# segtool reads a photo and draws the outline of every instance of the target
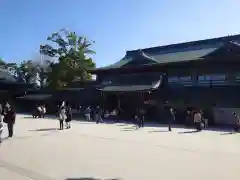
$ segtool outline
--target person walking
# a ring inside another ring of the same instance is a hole
[[[169,131],[172,131],[172,125],[176,118],[175,117],[175,113],[173,108],[171,107],[170,106],[169,112],[168,125],[168,126]]]
[[[240,126],[240,117],[235,113],[237,112],[233,112],[233,114],[236,120],[235,124],[234,129],[235,132],[239,132]]]
[[[42,118],[44,118],[46,113],[46,109],[45,105],[42,105],[41,109],[42,107]]]
[[[40,118],[42,117],[42,108],[39,104],[37,107],[37,117]]]
[[[96,109],[96,123],[103,123],[102,116],[102,110],[100,106],[97,106]]]
[[[3,108],[1,103],[0,106],[0,115],[3,115]]]
[[[66,121],[66,127],[67,129],[71,128],[71,123],[70,125],[72,118],[72,110],[69,104],[68,104],[66,108],[66,118],[67,116]]]
[[[0,115],[0,144],[2,141],[2,134],[4,126],[3,127],[3,122],[2,115]]]
[[[192,112],[188,109],[186,112],[185,124],[187,127],[191,126],[193,121],[192,118]]]
[[[8,134],[9,136],[7,137],[12,137],[13,135],[15,121],[16,115],[15,111],[13,110],[11,106],[8,106],[7,111],[5,113],[4,119],[4,123],[6,123],[8,128]]]
[[[63,124],[67,117],[66,116],[66,110],[64,106],[61,106],[59,112],[59,120],[60,130],[63,130]]]
[[[140,128],[141,126],[143,129],[144,125],[145,115],[145,110],[142,108],[140,108],[139,111],[140,124]]]
[[[171,131],[172,131],[172,124],[175,120],[175,113],[173,108],[169,105],[168,101],[165,102],[164,111],[164,116],[167,122],[168,126],[168,130]]]
[[[136,125],[136,129],[142,128],[141,127],[141,121],[139,116],[140,112],[139,114],[139,108],[136,108],[136,111],[134,117],[134,124]]]
[[[203,127],[202,119],[202,115],[200,111],[201,110],[197,110],[194,115],[194,122],[196,126],[197,131],[201,131]]]
[[[85,110],[84,114],[86,121],[91,121],[91,109],[89,105]]]

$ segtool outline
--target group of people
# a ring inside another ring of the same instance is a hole
[[[40,118],[44,118],[44,117],[46,113],[46,109],[45,105],[37,105],[33,112],[33,115],[32,113],[33,118],[38,118],[36,117]]]
[[[3,107],[0,103],[0,143],[1,141],[1,136],[4,129],[4,123],[7,124],[8,132],[8,136],[10,139],[13,135],[13,131],[16,117],[16,114],[14,110],[8,102],[6,102],[6,103]]]
[[[100,106],[95,107],[97,108],[92,108],[89,106],[85,109],[84,116],[86,121],[91,121],[92,119],[96,121],[96,123],[103,123],[103,117],[102,119],[103,114],[102,109]]]
[[[186,121],[186,125],[189,125],[194,124],[196,128],[197,131],[201,131],[202,129],[207,127],[208,125],[208,119],[204,118],[203,113],[203,111],[199,109],[193,109],[191,110],[187,110]],[[236,112],[232,112],[233,118],[234,116],[235,121],[233,129],[236,132],[238,132],[240,128],[240,118],[237,114]]]
[[[63,130],[64,128],[64,122],[66,123],[66,127],[67,129],[71,128],[72,113],[72,109],[71,109],[70,105],[64,102],[63,102],[59,109],[58,116],[59,116],[59,120],[60,130]]]
[[[16,113],[10,104],[7,102],[3,107],[0,103],[0,143],[1,141],[1,135],[3,131],[4,127],[4,123],[7,124],[8,132],[8,137],[13,137],[13,129],[15,122],[16,117]],[[186,121],[187,124],[194,124],[197,131],[201,131],[208,124],[206,120],[203,116],[203,112],[199,109],[193,109],[191,110],[187,110]],[[68,103],[63,102],[58,111],[58,115],[60,130],[64,130],[64,121],[66,124],[67,129],[71,128],[72,113],[72,109]],[[99,105],[94,109],[89,106],[85,110],[84,115],[86,120],[90,122],[92,118],[95,118],[96,123],[103,123],[102,115],[104,117],[102,109]],[[165,118],[168,124],[168,130],[172,132],[172,125],[176,119],[175,115],[175,111],[173,107],[166,105],[164,109]],[[134,118],[134,122],[138,128],[144,127],[145,111],[143,108],[137,108],[136,116],[135,114]],[[46,107],[43,105],[36,107],[36,111],[33,117],[43,117],[46,112]],[[232,113],[236,121],[234,128],[233,128],[236,133],[240,130],[240,118],[235,111]],[[115,114],[117,115],[117,109],[116,112]]]
[[[134,115],[134,119],[136,126],[136,127],[141,128],[145,127],[144,126],[144,122],[145,116],[144,117],[145,113],[145,110],[140,108],[137,108],[137,111],[135,117]]]

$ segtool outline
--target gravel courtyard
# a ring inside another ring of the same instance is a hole
[[[90,180],[98,179],[137,180],[213,180],[240,180],[240,134],[232,134],[228,132],[212,131],[205,131],[198,133],[192,132],[192,129],[177,128],[173,128],[173,132],[168,132],[166,127],[147,127],[143,129],[136,130],[132,125],[120,124],[98,124],[87,122],[81,122],[73,121],[71,129],[66,129],[63,131],[58,131],[58,120],[49,118],[41,119],[33,119],[29,116],[25,115],[18,115],[15,128],[15,136],[11,139],[4,138],[7,136],[6,129],[2,136],[4,140],[0,146],[0,180],[32,180],[65,180],[69,179]]]

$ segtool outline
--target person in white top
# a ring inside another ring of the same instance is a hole
[[[3,119],[1,113],[0,116],[0,143],[2,142],[2,138],[3,126],[4,128],[3,123]]]
[[[46,113],[46,109],[45,105],[42,105],[42,117],[44,118]]]
[[[37,108],[37,115],[40,119],[42,116],[42,110],[41,106],[38,105]]]
[[[63,123],[66,119],[67,118],[66,114],[66,110],[64,106],[61,106],[59,112],[59,116],[60,130],[63,130]]]
[[[196,126],[197,131],[201,131],[202,129],[202,125],[203,127],[202,122],[202,115],[200,111],[198,110],[197,110],[194,115],[194,122]]]

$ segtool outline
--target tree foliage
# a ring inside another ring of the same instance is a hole
[[[82,81],[90,79],[92,75],[88,74],[88,69],[94,68],[95,64],[92,59],[87,56],[96,53],[90,48],[94,42],[90,41],[85,37],[76,35],[76,33],[67,31],[63,29],[58,32],[54,33],[46,39],[56,44],[54,47],[48,44],[40,46],[40,53],[52,57],[57,58],[59,62],[52,63],[50,64],[51,70],[48,74],[47,80],[50,87],[56,88],[60,88],[64,86],[77,79]]]
[[[1,57],[0,60],[0,68],[7,70],[9,73],[15,76],[17,76],[18,67],[17,63],[9,63],[5,62]]]
[[[5,68],[15,75],[21,80],[27,83],[32,84],[39,82],[41,89],[46,84],[50,87],[55,89],[65,87],[70,83],[75,80],[83,81],[91,79],[91,76],[88,72],[88,70],[94,68],[95,64],[90,56],[95,53],[91,48],[94,42],[89,40],[83,36],[78,36],[75,32],[71,32],[63,29],[58,32],[54,33],[46,39],[52,43],[40,45],[40,57],[22,61],[20,64],[12,63],[7,63],[2,59],[0,57],[0,64],[1,68]],[[55,45],[49,45],[53,43]]]

